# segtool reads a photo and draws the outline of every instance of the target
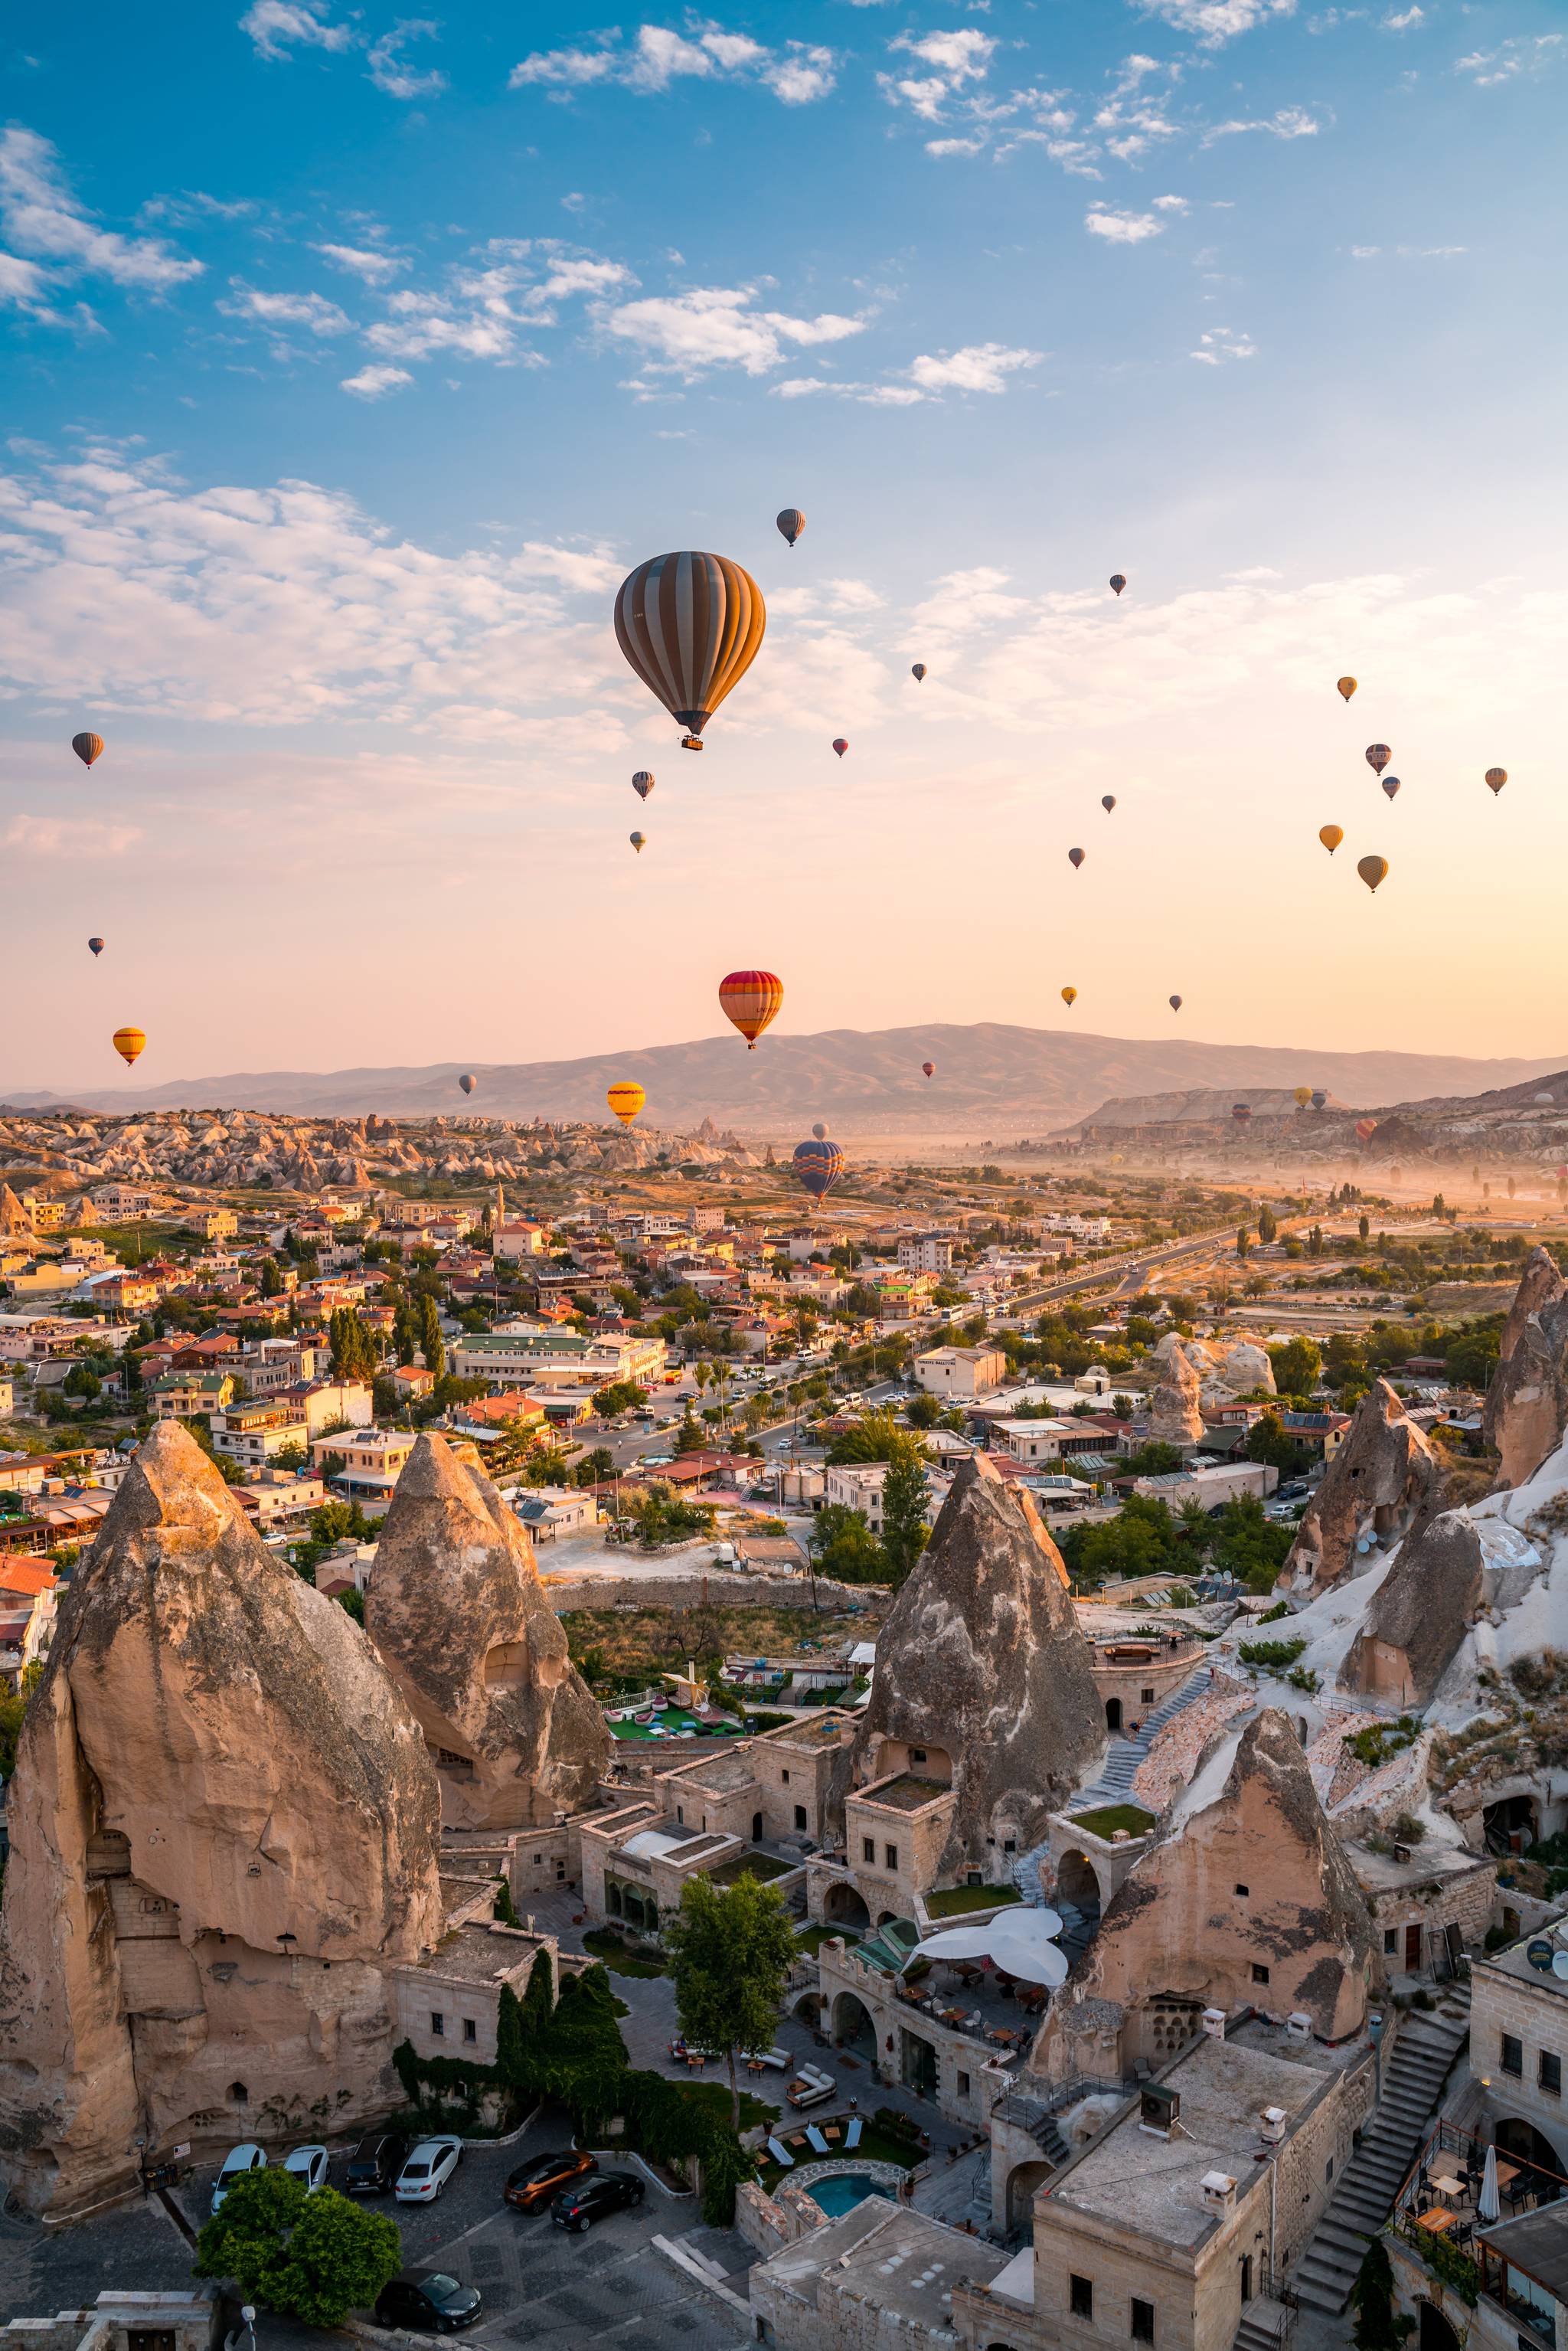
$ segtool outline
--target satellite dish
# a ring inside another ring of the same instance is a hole
[[[1532,1968],[1543,1972],[1551,1970],[1556,1958],[1568,1955],[1554,1952],[1551,1943],[1542,1938],[1531,1941],[1527,1948],[1526,1957]]]
[[[1568,1980],[1568,1953],[1559,1952],[1553,1957],[1552,1967],[1554,1976],[1560,1980]]]

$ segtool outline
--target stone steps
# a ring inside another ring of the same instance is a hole
[[[1073,1800],[1073,1810],[1086,1809],[1093,1805],[1127,1801],[1131,1795],[1134,1779],[1155,1736],[1170,1720],[1206,1694],[1212,1683],[1212,1669],[1201,1665],[1185,1683],[1145,1719],[1135,1737],[1111,1740],[1105,1763],[1098,1782],[1080,1791]]]

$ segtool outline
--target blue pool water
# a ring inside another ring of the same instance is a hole
[[[823,2176],[811,2184],[808,2192],[830,2219],[841,2216],[870,2196],[879,2196],[893,2201],[891,2190],[866,2175],[845,2173]]]

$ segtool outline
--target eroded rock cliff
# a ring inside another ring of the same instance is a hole
[[[1402,1708],[1426,1706],[1475,1621],[1482,1602],[1484,1557],[1480,1539],[1466,1510],[1443,1511],[1406,1539],[1372,1601],[1339,1677],[1342,1688],[1387,1699]]]
[[[1441,1483],[1440,1467],[1425,1435],[1409,1418],[1391,1385],[1380,1378],[1357,1405],[1351,1428],[1303,1515],[1299,1532],[1281,1570],[1281,1583],[1304,1595],[1315,1594],[1339,1581],[1349,1570],[1364,1537],[1387,1548],[1436,1511]]]
[[[1568,1426],[1568,1287],[1547,1249],[1538,1246],[1530,1256],[1507,1317],[1500,1345],[1500,1361],[1489,1387],[1484,1412],[1485,1438],[1500,1455],[1500,1483],[1511,1488],[1526,1483],[1560,1444]]]

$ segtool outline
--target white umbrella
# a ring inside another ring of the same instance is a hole
[[[998,1969],[1023,1980],[1055,1988],[1066,1980],[1068,1962],[1052,1939],[1061,1930],[1061,1919],[1053,1910],[1021,1907],[1003,1913],[986,1925],[944,1929],[918,1943],[910,1956],[948,1960],[990,1958]]]
[[[1500,2218],[1500,2203],[1496,2146],[1488,2145],[1477,2210],[1482,2224],[1491,2224]]]

